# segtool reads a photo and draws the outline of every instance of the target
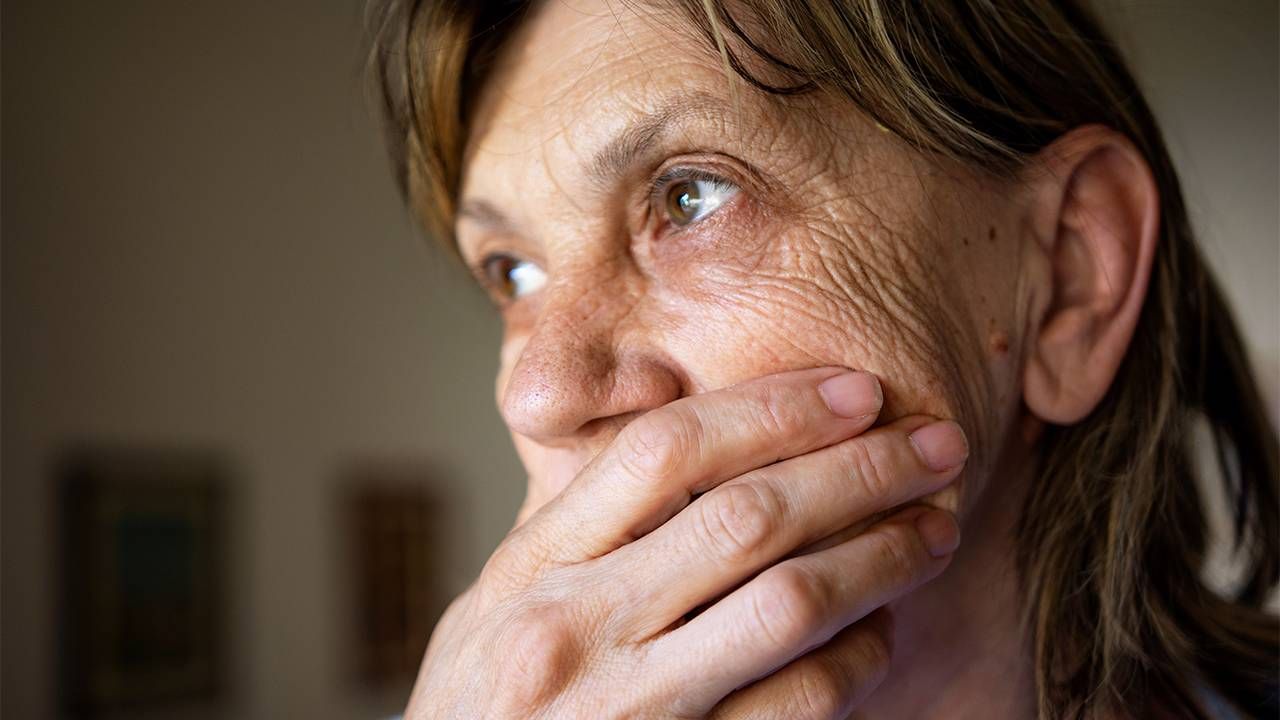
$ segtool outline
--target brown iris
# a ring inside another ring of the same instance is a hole
[[[672,222],[677,225],[684,226],[695,220],[702,201],[697,182],[688,180],[674,183],[667,191],[666,202],[668,214]]]
[[[494,288],[504,297],[509,298],[515,295],[516,287],[511,275],[511,271],[516,264],[515,258],[505,255],[499,255],[490,259],[485,265],[484,270],[490,287]]]

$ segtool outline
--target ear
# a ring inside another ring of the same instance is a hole
[[[1129,346],[1144,300],[1159,231],[1160,203],[1157,187],[1145,159],[1127,138],[1108,128],[1094,125],[1074,129],[1039,152],[1030,168],[1030,224],[1046,269],[1035,281],[1033,309],[1029,329],[1024,380],[1024,399],[1031,412],[1046,422],[1062,425],[1079,422],[1096,407],[1112,383]]]

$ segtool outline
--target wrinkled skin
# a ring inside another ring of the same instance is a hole
[[[483,98],[468,152],[463,198],[480,198],[509,214],[520,236],[494,234],[465,217],[459,224],[459,246],[469,260],[502,248],[544,263],[555,286],[507,310],[497,400],[531,479],[526,514],[552,496],[634,415],[680,397],[781,370],[836,364],[873,371],[885,382],[886,420],[916,411],[960,420],[976,451],[965,477],[965,502],[976,500],[1016,407],[1015,347],[1008,344],[1022,318],[1014,316],[1019,237],[1003,195],[1010,191],[957,166],[932,166],[844,104],[807,99],[786,104],[740,86],[741,111],[733,111],[725,74],[717,58],[691,29],[671,32],[678,19],[655,10],[643,16],[599,3],[551,3],[517,40]],[[647,225],[644,185],[659,164],[674,165],[682,159],[726,174],[743,188],[733,202],[699,224],[664,234]],[[636,117],[673,103],[693,104],[699,96],[722,107],[695,112],[672,127],[624,181],[594,188],[584,170],[599,149]],[[747,166],[760,174],[768,185],[750,185]],[[959,497],[940,501],[956,508]]]
[[[1025,653],[1020,636],[991,631],[1014,614],[1009,534],[1031,436],[1020,413],[1019,362],[1028,319],[1020,309],[1038,304],[1022,281],[1028,238],[1016,188],[956,165],[923,158],[844,103],[815,96],[780,99],[738,85],[736,108],[725,70],[704,39],[663,10],[634,10],[592,2],[551,2],[525,21],[484,88],[467,148],[458,238],[461,254],[473,266],[493,251],[510,253],[545,268],[548,283],[535,293],[501,304],[505,328],[496,398],[528,475],[528,493],[517,526],[553,499],[638,416],[671,402],[781,371],[836,365],[871,371],[882,383],[884,402],[877,426],[915,413],[957,420],[968,438],[971,455],[960,478],[928,501],[956,513],[966,538],[946,574],[894,603],[893,672],[859,710],[871,717],[979,717],[1026,715]],[[740,190],[711,216],[683,227],[672,226],[650,202],[648,184],[664,167],[701,167],[734,183]],[[657,109],[682,108],[617,177],[599,177],[592,160],[625,126]],[[995,679],[1000,692],[950,692],[973,678]],[[478,614],[455,605],[446,620]],[[431,679],[425,665],[418,700]],[[863,523],[830,542],[857,534]]]

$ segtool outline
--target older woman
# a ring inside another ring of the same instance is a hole
[[[893,2],[849,0],[458,2],[392,4],[383,18],[376,55],[405,191],[435,235],[452,240],[506,322],[496,398],[528,474],[528,496],[511,533],[435,629],[408,712],[409,718],[845,718],[1203,717],[1274,713],[1278,625],[1261,608],[1277,577],[1277,445],[1228,311],[1195,249],[1174,173],[1149,110],[1115,50],[1081,6],[1044,0]],[[1247,571],[1236,598],[1219,598],[1198,579],[1206,538],[1189,442],[1193,421],[1204,420],[1216,445]]]

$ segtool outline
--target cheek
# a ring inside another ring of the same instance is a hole
[[[673,333],[690,349],[700,349],[707,360],[688,357],[688,362],[719,369],[715,381],[742,370],[771,372],[818,364],[848,365],[881,373],[891,402],[901,403],[903,413],[956,410],[946,397],[949,369],[958,364],[950,348],[960,340],[932,268],[919,260],[919,241],[875,224],[860,226],[811,223],[797,226],[765,228],[703,242],[697,251],[684,250],[679,262],[666,267],[658,294],[661,315],[674,319],[679,331]]]
[[[983,452],[993,431],[991,378],[969,315],[972,309],[957,301],[935,239],[923,233],[896,232],[878,222],[812,223],[753,234],[742,253],[731,252],[729,241],[710,243],[700,252],[692,253],[666,277],[658,311],[668,321],[667,346],[705,390],[777,371],[824,365],[841,365],[869,370],[880,376],[887,399],[882,421],[917,413],[957,419],[967,431],[973,450],[971,468],[982,468],[987,461]]]

